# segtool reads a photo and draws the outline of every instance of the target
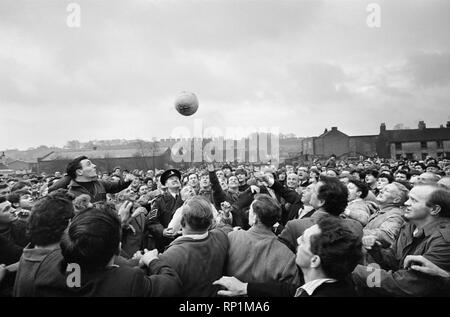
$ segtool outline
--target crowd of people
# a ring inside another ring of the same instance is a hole
[[[208,163],[185,170],[169,169],[162,171],[124,170],[119,166],[108,172],[101,172],[87,156],[78,157],[68,164],[64,173],[2,177],[0,183],[0,291],[2,296],[170,296],[193,297],[231,296],[278,297],[341,296],[450,296],[450,160],[427,157],[424,161],[405,160],[368,159],[360,162],[340,161],[333,155],[326,161],[282,166]]]

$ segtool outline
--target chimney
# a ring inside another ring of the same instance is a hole
[[[424,130],[426,127],[426,125],[424,121],[419,121],[418,127],[420,130]]]
[[[386,132],[386,124],[385,123],[381,123],[380,128],[380,134]]]
[[[325,128],[324,133],[327,133],[328,132],[327,128]]]
[[[450,121],[447,121],[446,126],[448,128],[450,128]]]
[[[337,127],[332,127],[331,130],[333,131],[337,131]]]

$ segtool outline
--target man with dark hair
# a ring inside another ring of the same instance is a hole
[[[164,252],[158,257],[164,262],[171,266],[178,274],[182,283],[182,288],[179,296],[188,297],[195,297],[216,296],[218,288],[211,283],[221,277],[223,272],[227,255],[228,243],[227,232],[231,230],[231,227],[211,229],[213,221],[213,212],[211,203],[202,197],[197,196],[188,200],[183,207],[183,212],[181,222],[182,232],[182,236],[174,240]]]
[[[16,183],[11,187],[11,192],[14,192],[20,190],[24,190],[28,191],[31,190],[32,185],[31,184],[29,181],[20,181]]]
[[[410,178],[410,174],[406,171],[402,169],[399,169],[395,174],[395,181],[400,182],[405,181],[405,182],[409,180]]]
[[[247,172],[246,170],[242,168],[238,168],[235,172],[235,176],[238,178],[239,184],[239,193],[245,192],[249,187],[249,186],[247,183]]]
[[[34,200],[30,191],[21,189],[23,190],[19,190],[15,191],[8,195],[8,200],[11,204],[15,211],[14,211],[17,216],[22,219],[27,219],[29,216],[31,208],[32,209],[34,202]]]
[[[365,181],[369,188],[369,190],[373,192],[374,193],[376,192],[376,188],[377,180],[379,174],[377,170],[367,170],[366,173],[365,177]]]
[[[352,297],[356,295],[353,285],[349,278],[350,275],[362,257],[360,238],[346,225],[345,221],[337,217],[328,216],[322,218],[314,225],[306,229],[304,233],[297,240],[296,263],[302,272],[306,283],[299,287],[295,285],[286,283],[244,283],[234,277],[225,276],[213,283],[222,286],[226,290],[220,290],[217,294],[225,296],[232,296],[247,295],[251,297],[324,297]]]
[[[299,273],[295,264],[295,255],[288,247],[278,240],[276,236],[272,231],[272,227],[279,219],[281,215],[281,207],[277,201],[268,195],[262,194],[256,194],[249,210],[249,223],[252,227],[248,230],[239,230],[228,233],[229,246],[226,269],[225,271],[227,275],[234,276],[243,281],[248,282],[284,282],[294,284],[298,284],[300,281]]]
[[[6,195],[10,194],[11,191],[8,185],[9,184],[4,183],[0,183],[0,196]]]
[[[408,221],[402,228],[395,243],[389,249],[382,249],[376,245],[368,251],[381,269],[375,269],[358,265],[353,274],[353,278],[360,291],[366,295],[378,294],[384,296],[439,296],[443,282],[437,278],[406,268],[404,264],[407,255],[422,255],[444,270],[450,271],[450,192],[431,185],[415,186],[409,194],[409,199],[405,204],[407,208],[404,216]],[[375,283],[367,283],[375,274],[377,277]]]
[[[118,216],[114,211],[107,208],[103,209],[90,208],[77,214],[72,220],[61,239],[61,252],[64,258],[59,262],[53,262],[47,269],[60,279],[54,283],[36,284],[35,296],[83,296],[90,297],[99,296],[103,297],[152,296],[174,296],[179,292],[180,282],[176,272],[157,259],[157,250],[148,251],[140,257],[140,265],[147,267],[151,275],[146,275],[143,270],[136,267],[118,266],[114,264],[115,257],[120,252],[121,222]],[[78,277],[74,283],[69,283],[72,267],[79,268]]]
[[[91,202],[94,203],[98,201],[106,201],[106,193],[117,193],[126,188],[130,185],[134,178],[132,174],[128,174],[124,181],[112,182],[101,180],[97,180],[97,172],[96,165],[91,162],[86,156],[81,156],[67,165],[67,173],[72,180],[69,186],[69,192],[75,196],[78,196],[82,194],[89,194],[91,197]]]
[[[343,214],[343,216],[353,219],[360,222],[362,226],[366,225],[369,219],[371,213],[371,209],[369,207],[369,202],[364,200],[367,195],[369,190],[367,185],[363,182],[356,180],[350,179],[347,188],[349,193],[348,198],[348,204]]]
[[[102,180],[98,180],[96,165],[91,162],[86,156],[80,156],[71,161],[67,166],[66,170],[67,176],[63,178],[48,189],[49,193],[57,189],[68,187],[70,193],[76,197],[82,194],[88,194],[91,198],[91,202],[94,203],[100,201],[106,201],[106,193],[117,193],[129,186],[134,178],[133,174],[127,174],[127,177],[122,181],[114,182]]]
[[[279,239],[283,242],[295,253],[296,241],[302,235],[305,230],[315,224],[318,220],[324,216],[332,215],[337,217],[344,212],[348,202],[348,191],[345,185],[344,185],[336,178],[321,176],[320,180],[315,186],[312,193],[310,203],[316,211],[309,218],[297,219],[287,222],[286,226],[279,236]],[[362,227],[360,223],[352,219],[346,219],[345,222],[354,231],[356,235],[362,236]],[[271,187],[274,183],[269,184]]]
[[[74,215],[74,210],[71,202],[67,200],[57,197],[48,196],[38,200],[33,207],[31,215],[28,222],[28,226],[31,242],[24,250],[19,264],[14,287],[14,296],[26,297],[35,295],[35,278],[40,274],[45,274],[45,264],[58,258],[60,254],[60,249],[59,245],[61,237],[69,222]]]

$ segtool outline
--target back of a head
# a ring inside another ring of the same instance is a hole
[[[30,235],[32,245],[45,246],[60,242],[63,233],[67,227],[71,218],[74,216],[74,209],[71,201],[59,197],[47,196],[37,201],[32,208],[30,217],[28,221],[28,228]]]
[[[342,280],[351,273],[362,258],[362,243],[361,238],[356,235],[348,226],[343,219],[336,217],[324,217],[319,220],[317,224],[321,232],[320,234],[311,236],[311,252],[319,256],[321,260],[321,267],[328,278],[333,278],[338,280]]]
[[[271,227],[278,221],[281,216],[281,207],[277,200],[266,194],[256,194],[254,200],[252,204],[252,209],[258,218],[260,223],[264,224],[267,227]]]
[[[61,250],[66,263],[76,263],[80,265],[81,269],[90,272],[103,269],[115,254],[119,253],[119,245],[121,238],[121,224],[117,214],[113,210],[106,208],[102,209],[90,208],[76,215],[63,235],[61,241]]]
[[[438,216],[441,217],[450,218],[450,192],[447,190],[437,187],[435,189],[430,195],[426,203],[427,206],[430,207],[439,206],[440,210]]]
[[[31,187],[33,185],[30,182],[26,181],[20,181],[18,182],[12,186],[11,191],[12,192],[18,191],[23,189],[27,187]]]
[[[399,201],[395,204],[399,206],[403,206],[404,204],[408,199],[409,190],[408,189],[405,185],[399,182],[394,181],[391,185],[395,186],[397,191],[397,196]]]
[[[209,229],[212,224],[213,220],[213,213],[212,209],[211,204],[208,200],[201,196],[195,196],[189,200],[183,207],[181,223],[183,227],[189,226],[192,230],[205,232]]]
[[[322,184],[319,189],[317,195],[318,199],[325,201],[323,207],[327,213],[337,216],[343,212],[347,206],[348,202],[348,189],[338,178],[321,175],[320,180]]]

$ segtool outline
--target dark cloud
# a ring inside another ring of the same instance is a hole
[[[193,0],[75,1],[81,5],[81,29],[71,29],[66,26],[68,2],[51,0],[31,1],[4,0],[0,2],[0,86],[1,126],[8,131],[16,131],[13,139],[3,132],[0,142],[5,147],[26,147],[39,144],[62,145],[69,139],[136,138],[168,137],[174,128],[181,126],[191,127],[195,118],[205,120],[205,124],[221,127],[276,126],[284,133],[293,132],[299,135],[313,135],[321,133],[325,127],[338,126],[350,134],[377,133],[380,122],[402,123],[412,127],[419,116],[431,126],[438,126],[448,114],[445,106],[450,96],[449,63],[450,44],[448,38],[450,2],[445,0],[375,1],[381,5],[381,29],[370,29],[366,23],[368,1],[216,0],[211,1]],[[177,94],[182,90],[194,91],[200,97],[200,109],[194,118],[179,117],[172,106]]]

